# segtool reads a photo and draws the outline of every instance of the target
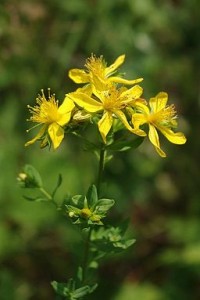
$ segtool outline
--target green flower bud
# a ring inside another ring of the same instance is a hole
[[[21,186],[21,187],[26,188],[38,188],[42,187],[42,180],[39,173],[33,166],[29,165],[25,165],[24,170],[23,172],[19,173],[18,177],[17,178],[18,181]]]
[[[89,217],[93,214],[92,213],[89,208],[83,208],[82,210],[81,208],[80,216],[85,219],[91,218]]]
[[[92,222],[98,222],[96,223],[100,222],[101,218],[99,215],[95,215],[95,214],[91,216],[90,219]]]

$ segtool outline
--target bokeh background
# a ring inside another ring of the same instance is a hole
[[[83,151],[76,140],[68,138],[57,151],[40,150],[38,143],[25,150],[24,143],[31,137],[25,131],[28,126],[26,120],[28,116],[27,104],[33,104],[40,89],[50,87],[62,101],[64,94],[73,90],[74,85],[67,75],[69,69],[83,66],[87,57],[92,53],[104,56],[109,65],[121,54],[126,54],[126,61],[121,68],[128,78],[143,77],[144,96],[148,98],[162,90],[170,94],[170,104],[175,103],[179,116],[179,129],[185,133],[188,139],[187,143],[182,146],[173,145],[162,139],[162,144],[168,155],[166,159],[159,158],[150,144],[146,142],[137,150],[119,154],[107,167],[105,177],[108,183],[107,193],[117,201],[117,207],[112,218],[130,218],[130,236],[134,236],[138,241],[126,254],[108,258],[98,272],[100,286],[90,299],[121,300],[200,300],[200,200],[199,175],[200,50],[200,5],[198,0],[47,0],[1,0],[0,6],[0,190],[0,300],[32,300],[55,299],[49,282],[53,280],[64,281],[71,276],[76,265],[76,257],[80,255],[82,250],[78,245],[79,237],[68,221],[51,207],[43,203],[30,203],[22,198],[24,191],[17,186],[16,178],[25,163],[33,164],[42,174],[47,189],[51,190],[60,172],[63,176],[63,184],[58,194],[58,198],[67,193],[76,194],[85,192],[95,176],[96,159]]]

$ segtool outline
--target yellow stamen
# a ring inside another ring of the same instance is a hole
[[[41,123],[46,124],[50,124],[59,120],[60,116],[59,112],[58,111],[58,102],[59,101],[55,100],[55,94],[51,95],[50,94],[50,89],[48,89],[48,98],[47,100],[45,96],[43,90],[41,90],[41,96],[39,93],[38,98],[36,98],[37,105],[33,107],[32,107],[28,105],[29,110],[32,114],[32,115],[29,120],[33,122]]]
[[[174,127],[176,123],[175,120],[177,117],[175,107],[174,105],[169,105],[171,106],[167,106],[161,110],[154,113],[152,111],[147,117],[147,122],[155,125],[157,124],[162,125],[168,127]]]
[[[100,78],[105,78],[105,71],[106,65],[104,61],[103,60],[103,56],[101,56],[98,58],[92,54],[92,56],[91,57],[87,59],[85,66],[90,74],[90,72],[94,75]]]

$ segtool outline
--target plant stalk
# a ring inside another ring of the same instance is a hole
[[[98,172],[97,183],[97,190],[98,194],[100,194],[100,190],[101,186],[103,173],[104,167],[105,153],[105,149],[103,148],[102,147],[100,151],[99,164]]]
[[[86,281],[88,266],[89,255],[90,249],[90,242],[92,231],[93,228],[91,227],[90,226],[87,238],[85,244],[85,249],[83,263],[83,272],[82,281],[84,282]],[[103,148],[100,149],[99,164],[98,168],[97,185],[97,193],[100,194],[100,190],[102,181],[104,167],[105,155],[105,149]]]

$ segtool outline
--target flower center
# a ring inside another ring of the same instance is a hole
[[[112,88],[114,89],[110,89],[109,91],[103,92],[102,103],[103,101],[103,106],[105,110],[110,111],[117,109],[121,110],[122,109],[123,109],[125,105],[124,104],[121,100],[120,97],[120,91],[116,89]]]
[[[168,106],[155,113],[151,112],[151,114],[147,116],[148,123],[154,124],[154,125],[158,124],[162,126],[169,127],[175,127],[176,125],[176,118],[177,118],[175,109],[174,105],[169,105],[171,106]]]
[[[55,100],[55,95],[50,95],[50,90],[49,93],[48,98],[47,100],[45,96],[43,90],[42,91],[41,95],[38,95],[38,98],[36,99],[37,105],[33,107],[29,106],[28,106],[32,115],[30,118],[30,122],[31,121],[39,123],[50,124],[58,121],[60,117],[60,115],[58,111],[58,101]]]
[[[91,74],[101,78],[102,79],[106,78],[105,77],[105,70],[106,66],[104,61],[103,60],[103,56],[101,56],[98,58],[95,56],[93,55],[89,58],[88,58],[85,65],[88,70],[89,74],[90,72]]]

